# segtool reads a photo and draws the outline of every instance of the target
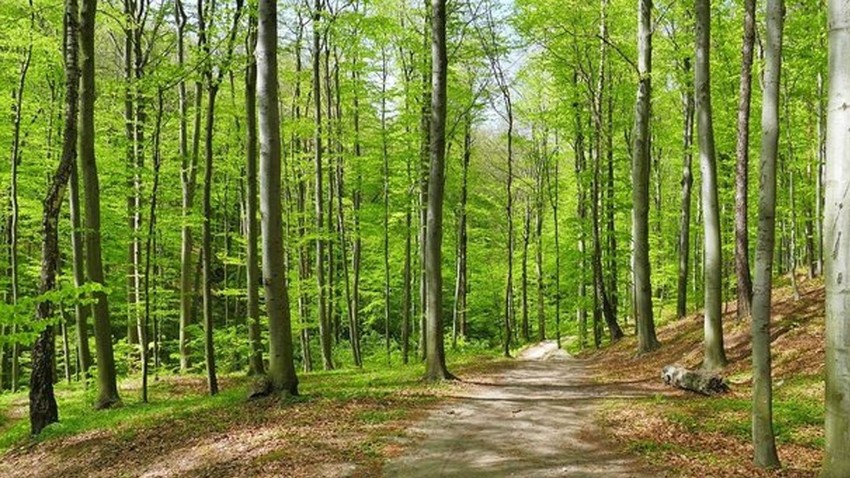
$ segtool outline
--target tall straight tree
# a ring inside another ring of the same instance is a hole
[[[749,316],[752,305],[753,286],[750,273],[749,256],[748,221],[747,215],[748,209],[749,145],[749,125],[751,105],[751,81],[755,32],[755,0],[744,0],[744,18],[741,67],[737,124],[736,166],[735,251],[735,262],[737,282],[737,317],[741,318]]]
[[[638,0],[638,68],[639,80],[635,110],[635,118],[632,171],[633,225],[633,241],[634,293],[635,315],[638,333],[638,352],[643,353],[657,349],[660,345],[656,337],[652,305],[652,290],[650,276],[648,212],[649,212],[649,178],[651,143],[650,123],[651,113],[651,49],[652,29],[651,20],[652,0]]]
[[[446,139],[447,71],[448,66],[446,44],[446,0],[431,0],[431,61],[432,70],[430,138],[430,167],[427,200],[425,256],[427,314],[426,349],[426,366],[425,379],[429,381],[445,380],[454,378],[446,368],[444,345],[442,307],[442,261],[441,257],[445,162]]]
[[[274,390],[287,394],[298,395],[298,381],[294,366],[289,299],[285,276],[286,272],[283,247],[281,199],[281,149],[277,57],[277,0],[259,0],[256,58],[257,62],[257,92],[259,119],[260,153],[260,202],[262,225],[263,282],[265,288],[266,306],[269,319],[269,374]]]
[[[677,291],[677,317],[682,318],[687,314],[688,274],[690,255],[690,240],[691,202],[693,182],[692,165],[693,156],[692,152],[694,123],[694,94],[693,77],[691,67],[691,57],[685,57],[682,62],[682,73],[684,77],[684,88],[682,94],[683,114],[683,163],[681,185],[682,189],[681,196],[681,207],[678,249],[679,253]]]
[[[850,0],[830,0],[828,4],[829,48],[828,104],[827,109],[824,218],[823,223],[825,252],[824,277],[826,295],[825,430],[825,451],[821,477],[826,478],[842,478],[850,475],[850,381],[850,306],[847,298],[850,293],[850,251],[846,242],[850,236],[850,208],[846,206],[847,192],[850,187],[850,135],[846,134],[850,126],[850,110],[846,106],[850,98]]]
[[[759,205],[759,213],[754,292],[752,304],[752,345],[753,379],[752,434],[755,455],[754,460],[756,465],[763,468],[776,468],[780,465],[776,450],[772,418],[772,389],[770,343],[770,325],[776,205],[776,170],[779,134],[779,91],[782,55],[782,42],[784,9],[783,0],[768,0],[766,14],[765,67],[763,81],[761,162]]]
[[[258,228],[257,214],[258,210],[257,187],[257,87],[258,77],[256,56],[250,54],[245,74],[246,132],[246,205],[245,209],[246,219],[246,267],[248,330],[250,346],[249,365],[249,373],[253,375],[262,374],[264,370],[262,351],[260,324],[259,295],[260,274],[257,248],[258,236]],[[251,12],[246,47],[249,52],[256,47],[258,42],[257,35],[257,13]]]
[[[327,304],[327,295],[324,272],[325,268],[324,240],[321,236],[324,227],[323,212],[323,172],[322,125],[320,79],[321,68],[320,64],[321,54],[320,46],[321,34],[320,28],[323,5],[322,0],[315,0],[313,15],[312,81],[315,128],[314,135],[315,200],[316,250],[316,263],[315,272],[318,290],[318,299],[317,297],[320,340],[324,370],[333,370],[331,343],[332,337]]]
[[[97,284],[105,284],[102,261],[100,224],[100,189],[94,148],[95,140],[94,110],[95,92],[95,27],[97,0],[82,0],[79,29],[79,36],[81,71],[79,118],[79,163],[83,179],[85,194],[85,210],[86,235],[85,246],[87,275],[90,281]],[[120,403],[117,387],[108,302],[106,293],[102,290],[94,293],[95,300],[93,308],[97,363],[98,396],[96,406],[100,408],[107,408]]]
[[[187,329],[189,325],[194,300],[192,279],[193,239],[190,217],[194,201],[194,196],[197,173],[197,164],[199,147],[202,92],[200,81],[195,84],[195,102],[193,148],[190,156],[188,148],[188,101],[185,80],[182,75],[177,83],[180,118],[179,149],[181,160],[182,211],[180,269],[180,294],[179,333],[178,344],[180,359],[180,371],[185,373],[189,366],[189,355]],[[178,65],[181,69],[185,67],[185,31],[187,23],[187,16],[181,0],[175,0],[175,22],[177,26],[177,55]]]
[[[54,289],[56,285],[56,277],[59,261],[58,226],[62,197],[73,167],[76,150],[79,74],[78,59],[78,30],[79,12],[77,0],[66,0],[64,18],[64,43],[63,47],[65,66],[65,119],[62,154],[56,173],[52,178],[44,204],[42,227],[42,252],[40,292],[45,293]],[[32,372],[30,377],[29,410],[31,433],[36,436],[48,425],[58,421],[58,410],[53,387],[54,339],[54,327],[46,323],[53,316],[53,305],[48,299],[38,303],[38,318],[45,323],[39,334],[32,351]]]
[[[721,312],[722,290],[722,269],[716,159],[713,128],[710,83],[710,0],[697,0],[695,9],[696,19],[695,103],[697,116],[698,142],[702,183],[701,201],[702,205],[704,232],[704,356],[703,367],[710,370],[724,367],[727,363],[724,348]]]

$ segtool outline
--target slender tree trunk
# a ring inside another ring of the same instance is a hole
[[[444,179],[446,107],[447,101],[447,69],[448,65],[446,47],[446,0],[431,0],[432,22],[431,34],[432,42],[432,82],[430,136],[430,171],[428,183],[427,220],[427,227],[425,247],[425,264],[427,283],[427,324],[426,341],[427,351],[425,380],[432,381],[455,378],[447,371],[444,351],[442,293],[442,263],[441,259]]]
[[[531,200],[527,198],[523,224],[522,239],[521,276],[521,322],[520,327],[522,340],[527,343],[530,337],[529,324],[528,278],[528,254],[529,248],[532,210],[531,205]]]
[[[756,252],[755,286],[752,305],[753,385],[752,433],[756,465],[761,468],[776,468],[780,466],[776,450],[772,418],[772,382],[771,378],[770,325],[776,202],[776,166],[778,154],[779,126],[779,92],[782,52],[782,42],[784,9],[783,0],[768,0],[765,20],[767,21],[762,116],[761,168],[760,181],[758,241]]]
[[[600,226],[601,178],[601,167],[603,144],[603,137],[611,132],[606,132],[603,117],[606,77],[606,65],[608,33],[607,26],[607,12],[609,0],[600,0],[600,46],[599,71],[596,88],[593,99],[595,134],[591,188],[592,252],[592,263],[594,283],[594,337],[596,346],[600,345],[601,335],[598,330],[601,325],[600,318],[604,320],[609,330],[611,341],[618,341],[623,335],[622,331],[617,323],[606,286],[602,266],[602,250]]]
[[[703,214],[704,236],[704,290],[705,294],[704,313],[704,322],[705,344],[703,367],[710,370],[724,367],[727,363],[723,343],[723,334],[721,318],[722,284],[722,267],[717,179],[717,172],[712,115],[710,83],[710,0],[696,0],[696,52],[695,75],[696,109],[698,125],[698,137],[702,184],[701,198]]]
[[[22,109],[27,75],[31,61],[33,48],[32,31],[35,27],[34,22],[35,11],[31,0],[29,6],[31,13],[30,27],[31,31],[29,43],[20,66],[18,81],[13,91],[13,130],[11,162],[10,200],[11,206],[9,241],[10,245],[9,252],[11,292],[11,301],[13,306],[17,306],[19,295],[18,252],[18,225],[19,221],[18,182],[18,169],[21,159],[21,143],[20,139],[22,116]],[[19,359],[20,351],[20,345],[17,340],[12,344],[11,371],[11,391],[16,392],[19,383],[20,367]],[[13,325],[12,329],[13,333],[17,331],[17,325]]]
[[[213,308],[212,281],[214,280],[212,268],[212,211],[211,198],[213,167],[213,143],[215,112],[215,102],[218,91],[218,87],[208,75],[207,84],[208,101],[206,115],[204,180],[202,204],[203,213],[202,242],[202,255],[203,285],[202,289],[203,297],[203,309],[205,340],[204,341],[206,366],[208,385],[210,395],[215,395],[219,392],[216,373],[213,331],[214,325]]]
[[[817,165],[816,172],[817,176],[815,184],[816,188],[815,200],[816,232],[816,251],[817,275],[823,274],[824,270],[823,254],[824,246],[823,214],[824,208],[824,171],[826,150],[825,145],[825,122],[823,81],[822,74],[818,71],[817,78],[817,139],[818,137]]]
[[[553,212],[553,225],[555,257],[555,311],[556,339],[557,347],[561,349],[560,318],[561,313],[560,254],[559,215],[560,193],[560,169],[558,155],[553,155],[554,161],[554,180],[548,177],[549,173],[548,163],[546,166],[547,178],[550,184],[549,190],[554,192],[550,195],[550,199]],[[544,341],[546,336],[545,321],[545,316],[539,313],[538,336],[540,341]],[[542,283],[542,253],[539,253],[538,262],[540,265],[541,273],[538,274]],[[542,246],[541,231],[538,231],[538,248],[542,251]],[[555,148],[558,149],[558,137],[556,132],[555,141]],[[538,226],[542,227],[542,222],[539,218]],[[581,280],[583,284],[583,275]]]
[[[677,296],[677,317],[681,319],[687,315],[688,275],[690,256],[690,242],[691,202],[693,181],[692,166],[692,157],[694,118],[694,96],[690,57],[685,57],[683,61],[683,74],[685,78],[685,86],[682,96],[684,112],[683,139],[683,168],[681,184],[682,189],[681,198],[681,208],[678,247],[679,256],[678,267]]]
[[[286,394],[298,395],[298,380],[295,372],[288,289],[286,284],[283,248],[281,198],[281,153],[280,118],[278,101],[277,34],[277,2],[273,0],[260,0],[258,14],[258,39],[256,51],[260,149],[260,208],[262,237],[263,281],[265,291],[267,312],[269,317],[269,374],[274,390]]]
[[[80,190],[76,158],[70,174],[70,211],[72,231],[71,235],[74,282],[76,287],[81,287],[85,282],[85,271],[83,241],[83,233],[81,221],[80,202]],[[89,347],[88,320],[92,309],[87,305],[76,303],[75,309],[77,348],[79,359],[79,367],[87,381],[89,374],[89,370],[92,365],[91,351]]]
[[[163,92],[159,89],[158,96],[158,105],[154,133],[154,156],[153,181],[150,200],[149,219],[145,249],[144,282],[144,314],[139,329],[139,336],[141,345],[142,377],[142,392],[141,399],[145,404],[148,400],[148,371],[149,367],[148,348],[148,331],[151,320],[151,297],[150,292],[151,258],[156,230],[156,218],[157,196],[159,184],[159,174],[161,165],[160,148],[160,138],[163,109]]]
[[[389,245],[389,220],[390,212],[389,208],[390,198],[390,171],[387,138],[387,124],[386,120],[387,112],[386,102],[388,69],[386,51],[382,49],[382,72],[380,112],[381,141],[383,184],[383,224],[384,228],[383,245],[384,289],[384,307],[385,345],[387,357],[389,363],[391,351],[390,328],[390,268]]]
[[[79,146],[79,162],[82,174],[85,194],[85,204],[86,242],[85,246],[87,275],[90,282],[105,285],[102,261],[100,226],[100,192],[94,146],[95,133],[94,124],[95,78],[94,58],[95,54],[94,43],[96,6],[98,0],[83,0],[81,8],[80,36],[81,62]],[[103,291],[95,292],[93,310],[97,361],[98,395],[97,408],[107,408],[120,403],[117,388],[107,294]]]
[[[420,123],[419,207],[419,294],[420,298],[419,337],[419,345],[420,357],[423,361],[427,359],[428,303],[427,289],[428,283],[426,268],[427,227],[428,195],[429,190],[428,185],[431,158],[430,153],[432,112],[432,74],[433,68],[431,55],[423,55],[422,82],[422,97]],[[423,30],[423,51],[432,51],[432,16],[433,0],[431,4],[426,0],[425,5],[426,12]]]
[[[321,0],[315,0],[313,16],[313,95],[315,122],[314,148],[315,188],[315,216],[316,234],[321,235],[324,228],[323,207],[323,194],[322,135],[320,76],[320,24],[323,6]],[[333,369],[331,342],[331,333],[327,309],[327,294],[325,283],[324,244],[325,240],[321,237],[315,238],[316,258],[315,272],[318,291],[318,308],[319,330],[323,364],[325,370]]]
[[[753,290],[749,265],[748,212],[749,140],[749,130],[751,87],[751,75],[755,34],[755,0],[744,0],[744,19],[739,97],[737,127],[736,165],[735,252],[735,260],[737,283],[737,314],[739,319],[750,315]]]
[[[58,224],[63,193],[73,167],[76,152],[78,93],[80,71],[78,65],[78,0],[65,0],[63,53],[65,64],[65,120],[62,155],[56,173],[53,177],[45,199],[42,226],[42,254],[40,284],[40,292],[44,293],[53,290],[56,286],[56,277],[59,259]],[[53,374],[51,368],[54,356],[54,346],[53,327],[46,324],[39,333],[32,351],[32,372],[30,377],[29,410],[31,433],[36,436],[48,425],[58,421],[58,410],[53,388]],[[46,321],[52,318],[53,304],[48,301],[38,303],[38,316],[41,321]]]
[[[650,121],[651,117],[651,57],[652,49],[651,0],[639,0],[638,33],[638,72],[640,76],[635,109],[635,119],[632,173],[634,273],[635,307],[635,319],[638,331],[638,353],[645,353],[657,349],[660,345],[656,337],[653,314],[650,272],[648,215],[649,211],[649,178],[651,143]]]
[[[255,56],[250,54],[246,71],[246,128],[247,132],[246,153],[246,180],[247,184],[246,211],[246,263],[247,304],[250,351],[249,362],[249,375],[259,375],[264,373],[260,324],[259,289],[261,279],[257,246],[258,246],[259,227],[257,219],[258,206],[257,189],[257,107],[257,62]],[[257,17],[251,14],[248,37],[246,47],[249,52],[257,48]]]
[[[577,215],[579,220],[578,241],[578,250],[580,258],[580,273],[578,291],[577,321],[579,325],[579,336],[580,348],[584,349],[587,344],[587,268],[586,245],[586,231],[587,213],[586,202],[587,198],[585,174],[586,164],[585,151],[581,112],[577,99],[574,103],[575,117],[575,138],[574,149],[576,153],[575,158],[575,167],[578,199],[577,204]],[[573,86],[578,88],[578,72],[574,69],[573,78]]]
[[[202,99],[202,90],[199,83],[195,86],[195,104],[193,149],[191,157],[188,148],[188,103],[185,80],[181,77],[178,83],[179,108],[180,118],[179,151],[181,162],[182,212],[179,296],[180,302],[179,335],[178,343],[181,373],[187,373],[189,365],[189,358],[187,329],[192,313],[192,306],[194,301],[192,281],[192,229],[189,223],[193,204],[200,132],[200,107]],[[184,40],[187,17],[181,0],[175,0],[175,19],[177,27],[177,50],[178,66],[185,69],[185,47]]]

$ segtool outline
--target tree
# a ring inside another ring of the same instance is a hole
[[[772,389],[770,343],[770,326],[776,203],[776,166],[778,154],[779,126],[779,91],[782,55],[782,42],[784,7],[783,0],[770,0],[767,4],[766,17],[767,25],[762,113],[762,130],[758,238],[756,253],[755,285],[752,306],[752,341],[753,381],[752,434],[756,465],[763,468],[776,468],[780,465],[776,450],[772,418]]]
[[[656,349],[661,345],[656,338],[652,306],[652,290],[650,276],[648,211],[649,213],[649,176],[651,144],[650,124],[651,110],[651,41],[652,35],[651,14],[652,4],[651,0],[639,0],[638,5],[639,14],[638,29],[638,70],[639,80],[635,110],[635,119],[632,173],[633,225],[635,315],[638,331],[638,352],[645,353]]]
[[[829,48],[828,104],[827,109],[824,216],[823,222],[825,251],[824,278],[826,293],[826,306],[825,417],[825,451],[821,477],[836,478],[850,476],[850,433],[850,356],[850,306],[846,299],[850,289],[850,250],[843,241],[850,236],[850,208],[845,207],[846,193],[850,186],[850,136],[846,133],[850,125],[850,109],[845,107],[850,90],[850,65],[846,53],[850,47],[850,0],[829,0],[828,4]]]
[[[323,201],[322,124],[320,80],[320,41],[321,35],[320,26],[323,4],[322,0],[315,0],[313,15],[313,47],[312,51],[313,71],[312,83],[313,89],[313,102],[315,119],[314,148],[315,189],[314,193],[316,234],[315,244],[316,254],[315,274],[318,291],[318,310],[320,342],[324,369],[329,370],[333,369],[331,345],[331,331],[327,303],[327,293],[325,285],[325,263],[324,240],[321,236],[324,228],[323,209]]]
[[[256,57],[257,61],[257,92],[259,119],[260,153],[260,203],[262,223],[263,284],[265,288],[266,306],[269,319],[269,374],[274,390],[287,394],[298,395],[298,381],[294,367],[289,298],[284,276],[286,272],[284,265],[282,228],[281,195],[281,149],[277,70],[277,6],[275,0],[261,0],[259,4]]]
[[[90,282],[103,285],[104,279],[101,244],[100,209],[100,190],[95,153],[95,136],[94,113],[95,89],[95,27],[97,0],[82,0],[79,28],[80,59],[81,67],[79,119],[79,163],[83,179],[85,195],[86,242],[85,246],[87,275]],[[117,386],[108,301],[106,293],[102,290],[94,293],[94,301],[93,309],[97,364],[98,397],[96,407],[107,408],[120,404]]]
[[[722,292],[722,269],[716,159],[712,115],[710,81],[710,0],[697,0],[695,9],[696,21],[695,101],[698,131],[698,143],[702,183],[702,208],[704,219],[704,330],[705,334],[703,367],[710,370],[724,367],[727,362],[724,349],[721,312]]]
[[[442,258],[441,260],[444,180],[446,107],[447,101],[447,69],[448,65],[446,47],[446,0],[431,0],[431,52],[432,80],[430,138],[429,150],[430,154],[430,170],[428,182],[427,207],[427,220],[425,250],[426,292],[427,304],[425,308],[427,317],[426,348],[426,366],[425,379],[429,381],[445,380],[454,378],[446,368],[443,333],[442,300]]]
[[[77,0],[65,0],[63,52],[65,64],[65,121],[62,153],[59,165],[51,180],[44,204],[44,210],[42,222],[42,253],[40,283],[40,291],[43,295],[55,289],[59,257],[58,224],[63,194],[72,170],[76,153],[79,75],[78,56],[78,44],[79,12]],[[32,360],[33,368],[30,380],[29,405],[30,427],[32,435],[37,435],[48,425],[58,421],[58,410],[53,388],[54,332],[53,326],[45,323],[53,317],[54,309],[51,299],[43,297],[38,305],[38,317],[43,325],[32,351]]]
[[[741,318],[749,316],[752,305],[753,286],[750,274],[747,207],[748,201],[749,151],[749,131],[752,65],[755,36],[755,0],[744,0],[744,20],[738,113],[736,157],[736,171],[735,246],[735,262],[737,282],[737,316]]]
[[[259,229],[257,218],[258,207],[257,190],[257,87],[258,77],[256,56],[249,54],[245,80],[246,126],[247,135],[246,142],[246,209],[246,262],[247,308],[249,323],[249,338],[251,349],[249,360],[249,373],[255,375],[264,374],[260,325],[259,294],[260,274],[257,246]],[[253,12],[250,16],[246,47],[249,52],[257,47],[257,16]],[[276,153],[280,156],[280,145]],[[272,13],[276,15],[276,6]],[[280,143],[279,132],[277,142]],[[277,81],[276,74],[273,81]]]

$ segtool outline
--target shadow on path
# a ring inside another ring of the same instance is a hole
[[[406,478],[467,477],[625,477],[642,478],[656,476],[641,469],[636,460],[620,452],[606,440],[594,422],[594,414],[601,398],[633,398],[646,396],[647,392],[636,385],[640,382],[626,382],[614,384],[594,384],[589,379],[591,372],[586,361],[573,358],[558,350],[553,342],[544,342],[524,351],[515,367],[479,382],[467,382],[470,388],[454,396],[450,402],[434,411],[429,417],[409,430],[413,438],[405,454],[389,462],[384,469],[384,476]]]

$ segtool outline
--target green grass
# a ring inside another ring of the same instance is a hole
[[[114,433],[120,440],[133,440],[139,431],[171,421],[203,416],[226,407],[237,407],[246,400],[248,379],[242,375],[224,376],[227,380],[216,397],[206,396],[204,386],[180,387],[180,378],[166,377],[160,381],[151,381],[149,389],[149,403],[142,403],[139,396],[139,377],[124,379],[119,385],[123,406],[114,409],[95,411],[92,405],[95,401],[95,389],[85,389],[80,383],[55,385],[60,421],[51,425],[35,438],[30,437],[26,391],[0,395],[0,454],[20,445],[71,436],[83,433],[102,430]],[[292,399],[296,401],[322,401],[331,406],[335,403],[353,400],[380,399],[404,392],[420,396],[418,403],[434,400],[432,390],[443,386],[426,384],[421,381],[424,366],[412,357],[409,365],[402,365],[397,354],[388,366],[386,356],[368,357],[363,369],[350,368],[299,374],[301,397]],[[448,352],[449,370],[470,370],[482,365],[500,363],[498,352],[478,349],[461,349]],[[357,417],[359,421],[370,424],[378,424],[404,417],[404,410],[366,411]],[[215,431],[216,423],[196,420],[199,433]],[[186,377],[192,382],[203,381],[198,375]]]

